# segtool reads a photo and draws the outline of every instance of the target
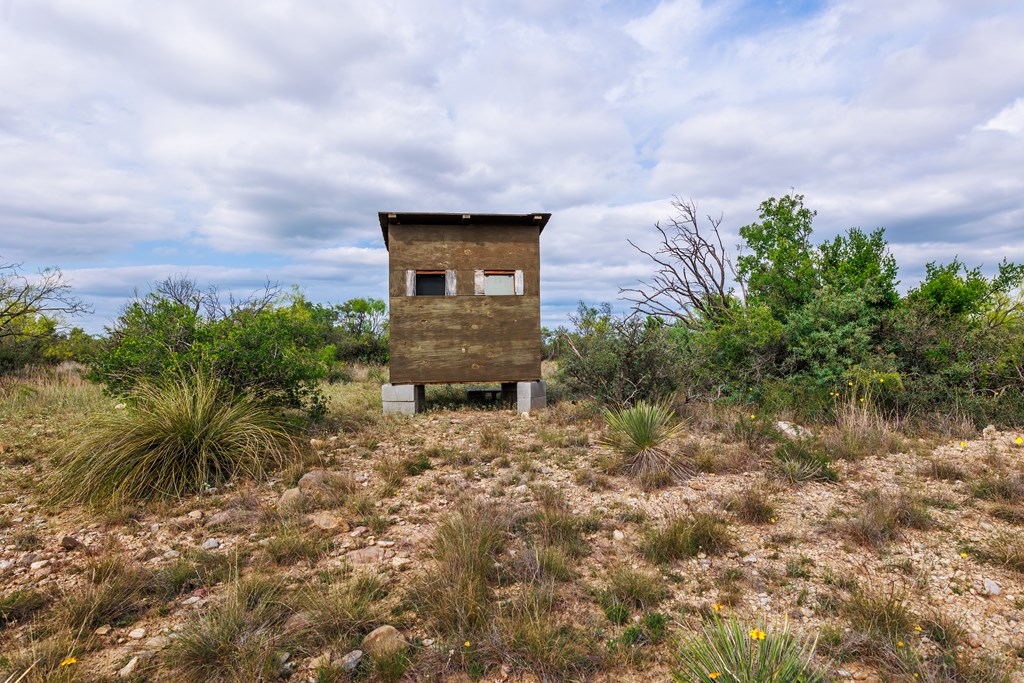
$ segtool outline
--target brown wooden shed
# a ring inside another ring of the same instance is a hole
[[[541,380],[539,237],[550,218],[550,213],[508,214],[476,214],[379,212],[379,221],[389,255],[390,361],[391,384],[382,389],[385,412],[417,412],[421,407],[426,383],[502,383],[506,395],[515,388],[519,409],[525,412],[544,404],[544,386]]]

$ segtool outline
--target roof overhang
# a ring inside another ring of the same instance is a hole
[[[379,220],[385,245],[388,246],[388,225],[449,225],[453,226],[464,225],[498,225],[512,227],[537,227],[541,233],[551,217],[550,213],[504,214],[466,213],[397,212],[378,212]]]

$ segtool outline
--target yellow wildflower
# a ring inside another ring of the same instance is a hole
[[[1015,444],[1019,446],[1024,444],[1024,438],[1023,438],[1019,436],[1015,439]]]
[[[902,641],[898,641],[897,644],[897,646],[902,648],[904,646],[904,642]]]
[[[717,671],[713,671],[708,673],[708,677],[713,680],[719,678],[721,674]]]
[[[761,640],[765,640],[766,633],[756,628],[751,630],[749,634],[751,638],[758,641]]]
[[[720,604],[715,604],[714,603],[713,608],[716,612],[719,611],[724,608],[724,606]]]
[[[922,631],[922,627],[918,625],[919,626],[915,626],[915,631],[920,632]]]
[[[59,667],[64,667],[69,666],[74,664],[78,661],[76,657],[70,656],[60,662]]]
[[[471,642],[467,640],[467,641],[464,642],[464,647],[468,647],[467,648],[471,646]]]
[[[853,386],[853,382],[851,381],[849,381],[848,384],[848,386]]]
[[[752,414],[750,415],[750,419],[756,419],[756,415]]]
[[[965,441],[961,441],[960,445],[962,448],[967,446]]]
[[[884,383],[884,378],[880,378],[880,383]]]
[[[964,552],[961,552],[960,554],[961,558],[966,558],[968,557],[968,553]]]

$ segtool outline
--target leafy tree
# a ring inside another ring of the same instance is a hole
[[[334,339],[338,360],[348,361],[355,360],[370,363],[387,363],[389,358],[387,305],[383,300],[372,298],[353,298],[335,307],[337,317]]]
[[[760,221],[741,227],[739,231],[750,252],[737,257],[738,274],[745,281],[749,297],[753,302],[766,304],[776,319],[785,320],[791,312],[808,302],[819,285],[814,253],[810,240],[813,218],[817,213],[804,207],[802,195],[785,195],[782,199],[770,198],[761,203],[759,213]]]
[[[894,256],[889,252],[884,228],[878,228],[868,235],[857,228],[850,228],[845,235],[838,235],[831,241],[827,241],[819,245],[816,268],[819,280],[823,286],[829,286],[839,292],[858,291],[869,299],[868,303],[874,307],[892,309],[899,303],[900,297],[896,288],[899,283],[896,279],[898,268]]]

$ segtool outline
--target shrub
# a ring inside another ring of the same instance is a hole
[[[643,482],[649,482],[665,476],[678,480],[692,474],[692,469],[684,464],[679,456],[668,451],[665,447],[666,443],[680,434],[683,428],[681,424],[670,425],[674,413],[666,405],[641,401],[631,407],[614,410],[605,410],[604,415],[608,428],[602,443],[617,451],[623,458],[618,468]]]
[[[177,498],[218,486],[240,475],[261,479],[271,469],[281,467],[294,447],[284,421],[250,398],[233,396],[214,381],[200,374],[190,377],[179,376],[164,384],[139,384],[124,409],[106,412],[95,417],[57,470],[51,485],[55,501],[90,503],[99,506],[160,498]]]
[[[95,357],[89,376],[117,394],[129,393],[140,382],[155,382],[171,374],[205,373],[239,392],[273,404],[304,408],[315,417],[326,411],[317,382],[324,377],[335,352],[327,341],[335,313],[295,295],[282,298],[276,288],[270,287],[261,296],[225,303],[220,301],[215,288],[200,289],[195,281],[179,277],[162,282],[150,293],[129,303],[115,322],[105,349]]]
[[[602,404],[627,405],[641,400],[654,401],[668,397],[676,390],[675,368],[678,361],[667,336],[667,329],[659,319],[638,316],[620,317],[612,315],[610,304],[605,303],[599,308],[589,307],[581,302],[576,314],[569,317],[575,328],[572,332],[562,329],[557,332],[562,353],[559,359],[559,382],[570,394],[592,397]]]
[[[688,517],[678,517],[669,521],[664,527],[648,531],[641,545],[641,551],[648,560],[655,563],[662,563],[695,556],[701,552],[711,555],[723,554],[734,547],[734,542],[726,522],[719,516],[709,513],[698,513]]]
[[[679,669],[673,672],[673,679],[681,683],[695,681],[714,680],[718,683],[825,683],[830,679],[812,663],[815,643],[805,644],[791,632],[787,624],[749,628],[734,619],[716,620],[704,625],[702,632],[683,643],[678,654]]]

